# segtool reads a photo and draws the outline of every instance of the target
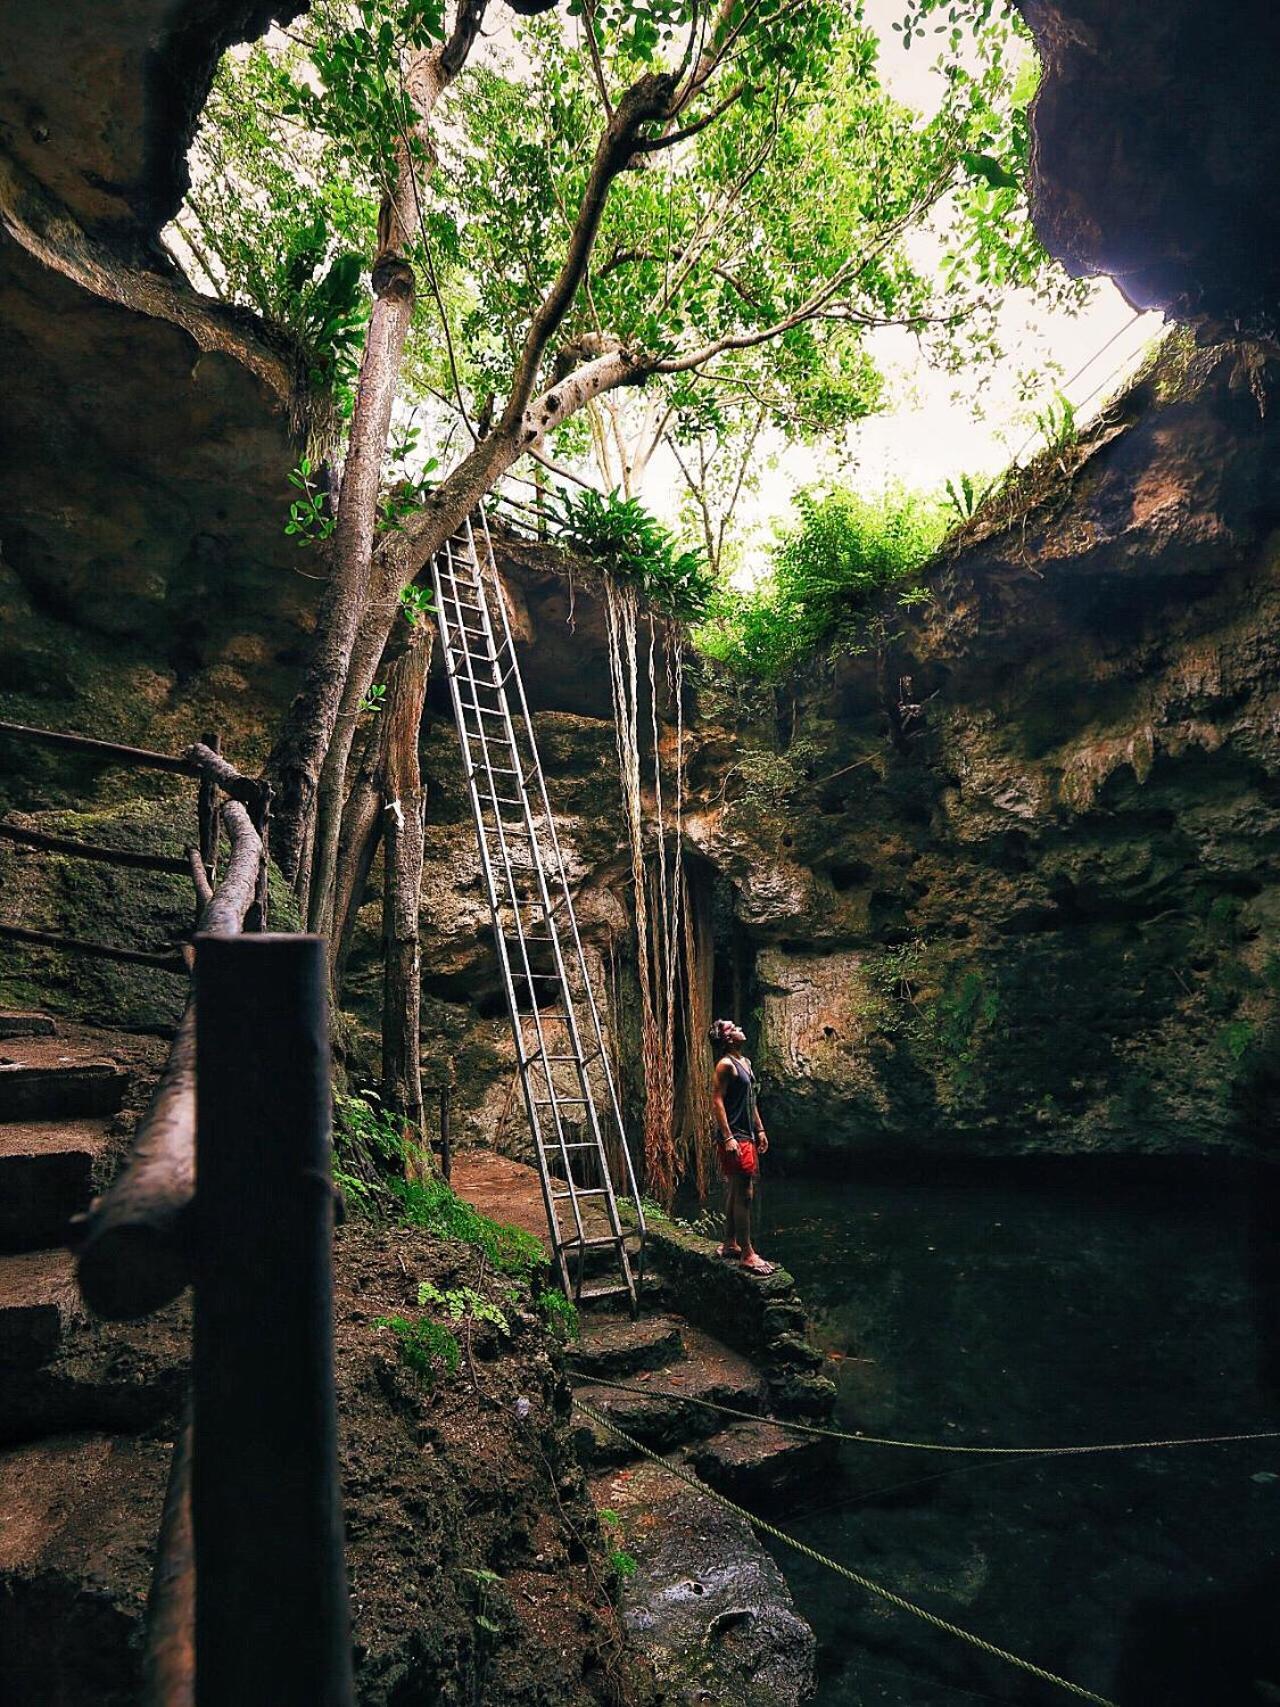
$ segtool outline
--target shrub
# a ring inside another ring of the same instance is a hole
[[[535,1307],[543,1316],[552,1335],[562,1346],[577,1342],[580,1337],[580,1322],[577,1308],[564,1293],[554,1289],[544,1289],[535,1298]]]
[[[715,586],[713,575],[701,553],[681,547],[673,534],[636,499],[621,499],[616,490],[606,495],[587,489],[573,496],[560,489],[552,503],[557,540],[619,580],[633,585],[646,601],[681,622],[698,623],[708,615]]]
[[[808,490],[797,495],[798,524],[781,534],[773,550],[770,573],[747,593],[721,589],[712,616],[695,637],[701,650],[740,672],[775,680],[783,676],[808,655],[823,648],[854,653],[886,638],[887,611],[927,599],[917,574],[938,547],[945,531],[945,516],[939,504],[914,493],[895,492],[876,502],[842,488],[819,496]]]
[[[426,1317],[411,1321],[400,1314],[376,1319],[374,1327],[391,1329],[396,1336],[400,1359],[427,1388],[433,1387],[441,1367],[450,1375],[457,1373],[461,1358],[460,1348],[454,1333]]]

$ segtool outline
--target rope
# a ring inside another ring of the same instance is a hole
[[[885,1603],[916,1616],[928,1624],[1059,1689],[1099,1707],[1118,1707],[1117,1703],[1057,1675],[937,1615],[816,1550],[740,1506],[689,1473],[638,1442],[597,1411],[575,1398],[574,1406],[591,1421],[609,1431],[637,1453],[654,1462],[703,1497],[745,1519],[757,1532],[770,1536],[815,1563],[824,1566]]]
[[[595,1378],[582,1371],[569,1368],[569,1375],[594,1385],[647,1396],[683,1401],[747,1421],[766,1422],[786,1430],[859,1444],[964,1455],[1045,1457],[1159,1449],[1209,1444],[1280,1439],[1280,1430],[1144,1441],[1043,1447],[1011,1447],[950,1444],[902,1440],[832,1429],[734,1408],[685,1393]]]

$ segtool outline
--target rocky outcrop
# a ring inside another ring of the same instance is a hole
[[[1034,218],[1043,241],[1074,273],[1111,275],[1135,306],[1167,308],[1177,319],[1197,321],[1219,336],[1241,329],[1274,338],[1280,306],[1280,228],[1273,191],[1272,163],[1280,136],[1271,83],[1280,48],[1280,17],[1268,0],[1244,0],[1227,11],[1180,0],[1153,7],[1127,0],[1015,0],[1034,36],[1045,69],[1032,112]]]
[[[0,337],[6,353],[0,442],[6,480],[0,529],[0,672],[7,716],[168,746],[170,713],[184,743],[218,710],[241,763],[251,763],[270,735],[260,725],[262,702],[286,700],[310,618],[314,583],[297,574],[298,555],[284,536],[289,470],[305,437],[302,354],[257,317],[197,295],[157,242],[187,187],[186,151],[219,58],[229,43],[262,33],[272,16],[291,17],[300,7],[252,0],[136,0],[121,8],[57,0],[35,22],[24,7],[7,7],[0,29]],[[37,762],[33,776],[52,780],[58,770]]]
[[[748,1707],[765,1700],[783,1707],[796,1707],[812,1694],[816,1651],[813,1632],[796,1611],[782,1573],[756,1541],[746,1520],[697,1495],[661,1465],[646,1463],[621,1476],[599,1480],[596,1497],[614,1516],[634,1571],[623,1583],[622,1611],[632,1639],[652,1661],[666,1701],[690,1707],[713,1700],[725,1707]],[[695,1524],[688,1519],[691,1499],[698,1505]]]
[[[1193,354],[1179,344],[1083,442],[1042,465],[956,541],[931,577],[933,600],[880,659],[851,659],[798,687],[780,722],[771,704],[736,736],[736,773],[711,741],[702,797],[725,796],[690,827],[701,849],[737,887],[735,914],[753,946],[759,1062],[772,1082],[773,1127],[810,1155],[861,1146],[1000,1151],[1198,1152],[1248,1146],[1236,1102],[1265,1049],[1280,980],[1276,838],[1280,722],[1274,426],[1254,390],[1276,379],[1231,347]]]

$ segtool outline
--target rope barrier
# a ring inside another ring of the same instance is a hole
[[[681,1392],[601,1379],[571,1368],[568,1374],[593,1385],[648,1396],[682,1401],[744,1420],[768,1423],[786,1430],[858,1444],[963,1455],[1044,1457],[1161,1449],[1210,1444],[1280,1439],[1279,1430],[1143,1441],[1044,1447],[981,1446],[913,1441],[873,1436],[858,1432],[841,1431],[735,1408]]]
[[[590,1406],[575,1398],[573,1406],[595,1424],[609,1431],[637,1453],[655,1463],[703,1497],[745,1519],[756,1531],[769,1536],[815,1563],[826,1567],[872,1596],[901,1611],[905,1611],[944,1632],[1051,1685],[1098,1707],[1118,1707],[1117,1703],[1053,1673],[1031,1661],[1002,1648],[971,1631],[950,1622],[820,1552],[740,1506],[633,1438]]]

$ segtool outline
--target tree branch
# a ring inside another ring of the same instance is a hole
[[[673,80],[668,74],[646,74],[624,93],[600,140],[561,270],[533,317],[521,351],[499,431],[524,433],[521,421],[533,392],[539,367],[550,342],[569,309],[586,272],[611,185],[633,156],[643,126],[666,118],[673,92]]]

